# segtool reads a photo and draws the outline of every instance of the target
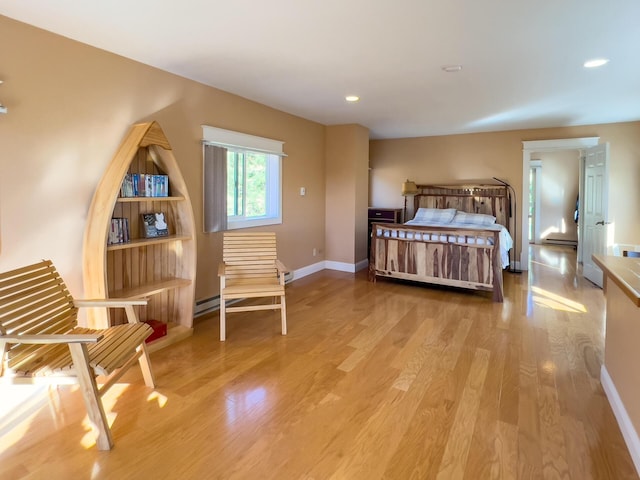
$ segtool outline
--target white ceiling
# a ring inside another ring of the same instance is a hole
[[[358,123],[369,128],[373,139],[606,123],[640,120],[640,1],[636,0],[282,0],[120,0],[98,1],[76,0],[0,0],[1,14],[323,124]],[[585,69],[582,62],[593,57],[607,57],[611,63],[598,69]],[[461,64],[464,68],[458,73],[443,73],[442,65]],[[359,94],[361,102],[347,105],[344,95]]]

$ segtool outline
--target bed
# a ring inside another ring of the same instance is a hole
[[[510,205],[506,186],[470,185],[440,186],[418,185],[419,192],[414,198],[415,217],[405,224],[385,223],[372,224],[369,278],[373,282],[379,277],[385,277],[491,292],[494,302],[503,302],[503,269],[509,266],[509,251],[513,243],[507,227]]]

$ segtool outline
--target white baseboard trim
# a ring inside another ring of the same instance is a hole
[[[366,259],[354,264],[326,260],[294,271],[294,279],[301,278],[310,274],[315,273],[324,269],[328,269],[352,273],[354,273],[368,267],[368,259]]]
[[[353,273],[369,266],[366,259],[355,264],[350,264],[341,262],[325,261],[321,261],[311,265],[306,266],[289,273],[285,276],[285,282],[288,283],[326,269],[336,270]],[[216,296],[197,301],[194,310],[194,317],[198,317],[219,309],[220,305],[220,299],[218,294]],[[236,300],[228,303],[234,303],[241,300]]]
[[[219,310],[220,304],[220,299],[219,295],[203,300],[197,301],[194,308],[194,318],[198,318],[198,317],[203,315],[214,311]],[[228,306],[239,302],[244,299],[236,299],[234,300],[229,300],[227,303]]]
[[[345,272],[354,273],[368,266],[368,260],[363,260],[355,264],[352,264],[343,262],[329,261],[325,261],[325,268],[333,270],[341,271]]]
[[[293,271],[293,276],[292,281],[296,280],[320,271],[325,269],[325,261],[322,261]]]
[[[204,300],[196,301],[194,309],[194,318],[198,317],[205,314],[219,309],[220,305],[220,298],[218,294],[216,296],[205,299]]]
[[[610,404],[619,426],[637,472],[640,476],[640,440],[631,420],[612,380],[604,364],[601,369],[601,383]]]
[[[368,268],[369,264],[369,263],[368,259],[364,259],[359,262],[357,262],[355,266],[355,272]]]
[[[328,269],[352,273],[355,273],[355,264],[351,264],[343,262],[331,261],[327,260],[325,263],[325,268]]]

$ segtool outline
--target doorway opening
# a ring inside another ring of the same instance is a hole
[[[521,209],[522,216],[521,232],[529,232],[530,195],[530,172],[532,155],[539,152],[551,152],[565,150],[581,150],[598,145],[599,137],[583,137],[577,138],[530,141],[523,141],[522,188],[521,192],[522,204]],[[516,264],[516,268],[524,270],[528,269],[529,253],[528,248],[522,248],[529,245],[523,241],[524,234],[521,239],[514,239],[514,243]],[[581,173],[580,179],[581,184],[583,177]]]

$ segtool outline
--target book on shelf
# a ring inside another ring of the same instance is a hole
[[[129,225],[128,218],[123,218],[113,217],[110,222],[110,228],[108,233],[107,244],[112,245],[127,243],[130,241],[129,229]]]
[[[168,175],[145,174],[140,174],[136,173],[132,174],[127,173],[123,180],[120,191],[120,196],[125,198],[134,197],[167,197],[169,194],[169,179]]]
[[[154,175],[154,195],[151,196],[160,197],[167,197],[169,189],[168,180],[168,175]]]
[[[145,213],[141,214],[142,220],[141,224],[142,226],[142,236],[145,238],[152,238],[168,236],[169,232],[164,213],[160,212],[156,212],[154,213]]]
[[[133,178],[132,174],[126,174],[123,180],[120,191],[120,197],[135,197],[134,190]]]

